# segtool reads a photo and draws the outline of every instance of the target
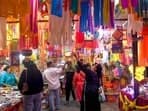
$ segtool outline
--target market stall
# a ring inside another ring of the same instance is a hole
[[[134,89],[133,87],[129,85],[125,88],[122,89],[120,93],[119,100],[119,107],[121,111],[133,111],[135,109],[137,111],[137,110],[140,111],[147,111],[148,109],[148,80],[147,82],[140,84],[140,89],[141,89],[139,93],[138,97],[135,98],[134,95],[135,91],[134,93]]]
[[[22,96],[19,91],[18,91],[16,87],[1,87],[0,90],[0,111],[22,111]]]

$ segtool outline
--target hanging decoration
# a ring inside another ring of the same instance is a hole
[[[46,0],[45,2],[41,2],[39,5],[39,9],[41,13],[41,14],[43,17],[48,15],[48,6]]]
[[[70,8],[73,14],[77,14],[78,12],[78,4],[80,0],[71,0],[71,2],[70,6],[71,4]]]
[[[4,49],[6,46],[6,19],[4,17],[0,17],[0,49]]]
[[[139,64],[137,65],[144,66],[148,66],[148,25],[146,26],[144,26],[143,29],[142,36],[143,34],[143,39],[139,41],[139,44],[138,47],[139,45],[138,50],[138,55],[139,53],[138,58],[138,62]]]
[[[63,0],[52,0],[51,5],[51,14],[59,17],[62,17],[62,13],[64,12],[62,12],[63,8]]]
[[[93,35],[94,31],[93,20],[92,8],[92,4],[90,2],[89,6],[88,17],[88,31],[92,33]]]
[[[94,0],[94,4],[93,2],[94,6],[94,23],[95,27],[97,27],[101,25],[103,25],[103,15],[102,17],[103,9],[102,11],[103,7],[103,0]]]
[[[19,46],[20,50],[25,49],[35,48],[34,49],[38,48],[38,31],[37,18],[38,4],[38,0],[30,0],[30,13],[27,14],[21,17],[20,22],[21,26],[20,24],[20,30],[21,34],[19,42]]]
[[[30,9],[29,2],[29,0],[0,0],[0,17],[6,17],[13,16],[15,18],[21,17],[28,13],[29,13]]]
[[[85,2],[81,2],[81,10],[80,23],[80,31],[83,32],[87,31],[88,29],[88,20],[89,6],[89,2],[87,1]]]
[[[77,48],[81,48],[83,46],[84,40],[84,33],[80,32],[76,32],[76,42],[75,47]]]
[[[121,4],[122,8],[123,8],[126,9],[124,8],[135,7],[133,8],[137,7],[138,3],[138,0],[121,0]],[[142,0],[140,0],[140,1],[141,1]]]
[[[38,0],[30,0],[31,9],[30,16],[30,31],[31,33],[30,37],[32,41],[32,42],[31,45],[32,43],[32,48],[34,48],[34,49],[38,47],[38,29],[37,18],[38,4]]]
[[[136,10],[138,14],[138,16],[143,17],[147,17],[148,15],[148,0],[137,0],[138,2],[138,7],[137,5]]]
[[[103,17],[103,25],[111,27],[114,27],[113,16],[114,4],[113,6],[114,2],[111,0],[104,0],[103,5],[103,15],[102,13]]]

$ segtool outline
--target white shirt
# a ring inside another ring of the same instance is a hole
[[[51,68],[47,68],[43,73],[43,77],[46,81],[47,80],[48,85],[49,89],[54,89],[52,90],[57,89],[60,87],[60,79],[59,81],[60,77],[60,76],[62,72],[62,68],[50,67]]]

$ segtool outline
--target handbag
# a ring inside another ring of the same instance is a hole
[[[105,102],[106,100],[105,94],[102,86],[99,88],[100,92],[98,95],[99,102]]]
[[[29,87],[28,88],[27,77],[27,70],[24,72],[26,72],[25,75],[25,83],[24,81],[22,88],[22,92],[21,90],[22,94],[23,94],[28,91]]]

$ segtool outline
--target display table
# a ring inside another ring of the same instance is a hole
[[[135,100],[129,93],[122,91],[121,90],[119,97],[119,105],[120,111],[134,111],[132,110],[141,111],[148,111],[148,97],[142,96],[138,96]]]
[[[13,87],[9,88],[11,87],[4,87],[6,88],[1,87],[0,90],[0,111],[22,111],[22,96],[19,91],[18,91]]]

